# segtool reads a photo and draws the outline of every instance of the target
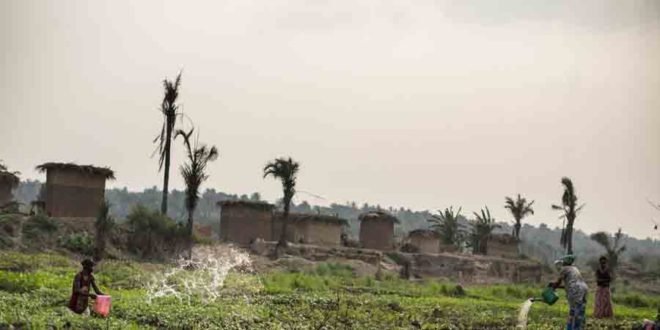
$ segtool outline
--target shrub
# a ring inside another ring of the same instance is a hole
[[[58,229],[58,223],[54,220],[43,214],[38,214],[28,218],[28,220],[24,223],[23,228],[23,234],[28,238],[36,238],[43,234],[50,234],[54,232]]]
[[[94,240],[91,235],[86,232],[79,233],[73,233],[66,236],[60,237],[58,244],[63,247],[72,252],[81,254],[87,256],[92,256],[94,253],[94,247],[95,245]]]
[[[143,257],[161,257],[167,254],[174,254],[180,252],[185,246],[187,235],[186,227],[163,215],[159,212],[154,210],[150,210],[141,205],[136,205],[126,219],[129,230],[128,249],[132,252],[140,254]]]

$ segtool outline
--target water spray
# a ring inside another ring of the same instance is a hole
[[[198,298],[205,302],[212,302],[219,298],[227,276],[230,271],[234,269],[248,270],[252,268],[251,260],[248,254],[232,247],[222,246],[202,246],[194,248],[190,259],[180,257],[176,262],[175,266],[161,273],[154,275],[147,286],[147,300],[150,304],[154,299],[165,297],[173,297],[182,302],[190,303],[192,299]]]

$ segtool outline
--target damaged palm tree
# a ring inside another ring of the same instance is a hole
[[[176,118],[181,114],[178,111],[179,107],[176,103],[179,94],[179,90],[181,79],[181,73],[180,71],[174,81],[163,80],[163,84],[165,92],[164,97],[162,101],[160,110],[163,116],[163,124],[160,134],[152,141],[159,144],[156,152],[159,152],[159,171],[164,170],[163,187],[161,207],[161,213],[167,215],[167,200],[168,194],[171,148],[171,143],[175,129]]]
[[[194,213],[200,198],[199,193],[202,183],[210,177],[206,173],[208,163],[218,158],[218,152],[215,146],[210,147],[203,144],[199,144],[196,139],[192,145],[190,139],[194,130],[192,129],[187,133],[181,130],[177,131],[175,137],[182,136],[187,153],[187,162],[179,168],[186,186],[185,193],[185,205],[188,215],[187,223],[188,247],[188,258],[192,258],[192,241],[194,218]]]
[[[532,207],[535,201],[527,202],[526,198],[522,198],[519,193],[516,200],[514,200],[510,197],[505,197],[505,208],[509,209],[515,221],[514,228],[514,235],[517,240],[521,240],[520,239],[521,220],[528,215],[533,215],[534,211]]]
[[[574,229],[574,223],[578,213],[579,213],[584,206],[584,204],[578,206],[578,197],[576,196],[574,186],[571,180],[567,177],[563,177],[561,182],[564,187],[564,191],[562,197],[562,205],[552,205],[552,209],[559,210],[563,213],[559,218],[565,220],[560,240],[561,245],[567,250],[567,254],[573,254],[572,238]]]
[[[614,274],[618,265],[619,256],[626,250],[626,246],[623,243],[624,235],[622,231],[620,227],[614,235],[612,240],[610,242],[610,237],[608,233],[602,232],[598,232],[591,235],[590,238],[594,241],[601,245],[606,250],[606,254],[610,271]]]
[[[286,236],[289,213],[292,200],[296,192],[295,188],[297,177],[297,173],[299,169],[299,164],[289,157],[288,159],[282,158],[278,158],[266,165],[263,170],[264,174],[264,178],[271,176],[276,179],[280,179],[282,184],[283,194],[283,206],[282,227],[278,243],[278,247],[286,247],[287,243]]]

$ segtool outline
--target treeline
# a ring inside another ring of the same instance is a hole
[[[328,206],[315,206],[305,201],[292,205],[292,212],[333,215],[349,220],[348,234],[354,237],[358,236],[359,227],[358,216],[365,211],[381,209],[390,212],[401,221],[395,228],[395,234],[400,237],[413,229],[428,228],[432,212],[426,211],[415,211],[404,208],[383,207],[366,203],[348,202],[344,204],[332,204]],[[538,227],[523,224],[521,231],[521,250],[524,254],[549,264],[565,251],[560,244],[561,227],[542,224]],[[106,190],[106,198],[111,205],[111,214],[120,221],[126,218],[135,206],[142,205],[148,209],[159,210],[163,191],[154,187],[138,192],[115,188]],[[198,206],[195,211],[195,220],[201,224],[211,224],[218,230],[220,214],[216,202],[224,200],[241,200],[262,201],[259,193],[241,195],[224,193],[213,189],[206,189],[202,194]],[[626,250],[622,256],[624,260],[636,262],[643,270],[653,270],[660,267],[660,242],[649,239],[642,240],[631,237],[625,237]],[[583,231],[577,230],[574,234],[574,250],[582,264],[592,260],[604,253],[602,247],[592,240]],[[186,218],[185,197],[183,191],[174,190],[169,193],[168,204],[168,216],[180,222],[184,222]],[[20,183],[15,193],[16,200],[27,205],[38,197],[41,182],[28,180]],[[512,222],[503,224],[494,232],[512,233],[514,229]],[[467,224],[467,219],[460,215],[460,221]]]

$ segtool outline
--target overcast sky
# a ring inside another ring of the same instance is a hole
[[[258,191],[270,201],[280,196],[279,182],[261,179],[264,163],[278,156],[290,156],[301,162],[298,189],[324,197],[323,201],[300,192],[298,199],[318,203],[355,201],[420,210],[459,206],[470,213],[488,204],[497,220],[511,220],[503,206],[504,196],[520,193],[535,201],[536,214],[528,222],[561,225],[550,205],[561,201],[561,176],[573,178],[579,198],[587,204],[575,225],[586,232],[619,228],[640,238],[652,235],[652,217],[660,222],[660,213],[649,206],[646,199],[660,199],[660,1],[419,1],[235,0],[213,1],[52,1],[0,0],[0,157],[11,169],[21,171],[23,178],[46,179],[32,168],[46,161],[71,161],[114,168],[118,179],[109,185],[134,190],[163,185],[151,143],[162,124],[158,109],[163,94],[161,81],[184,69],[180,100],[185,113],[198,125],[201,141],[218,146],[221,158],[208,168],[211,176],[205,187],[238,194]],[[183,159],[178,141],[172,173],[174,188],[183,188],[177,167]]]

